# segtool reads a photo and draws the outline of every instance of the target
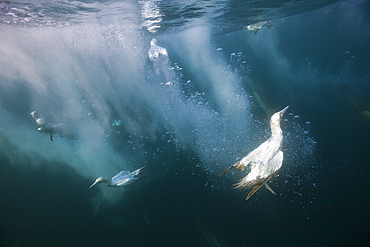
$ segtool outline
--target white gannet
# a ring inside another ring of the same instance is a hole
[[[247,196],[246,201],[264,184],[266,188],[274,194],[277,194],[265,183],[272,177],[277,176],[282,165],[283,157],[283,153],[280,149],[283,139],[283,135],[280,126],[280,120],[289,107],[289,105],[282,110],[273,114],[270,121],[271,129],[271,137],[250,153],[239,161],[225,170],[221,175],[235,167],[236,170],[243,171],[250,164],[250,172],[235,185],[235,188],[241,189],[253,187],[251,191]]]
[[[150,43],[150,48],[148,52],[149,56],[149,59],[153,61],[159,57],[159,55],[162,55],[168,57],[168,54],[166,49],[157,45],[157,40],[154,38],[153,38]]]
[[[42,133],[49,134],[50,140],[53,141],[53,134],[58,133],[59,133],[62,138],[62,131],[63,123],[55,124],[46,122],[45,120],[38,112],[34,111],[30,113],[33,119],[34,118],[36,122],[40,127],[39,126],[38,131]]]
[[[249,31],[254,33],[255,36],[259,30],[264,26],[266,26],[271,29],[272,27],[273,29],[273,25],[267,25],[268,21],[263,21],[253,24],[247,26],[247,28]]]
[[[121,187],[130,185],[136,182],[146,176],[147,175],[143,176],[141,174],[147,166],[138,169],[132,172],[131,172],[124,170],[120,172],[111,179],[110,179],[106,177],[101,177],[97,178],[93,184],[89,187],[89,189],[93,187],[95,184],[100,183],[105,183],[107,186],[112,187]]]

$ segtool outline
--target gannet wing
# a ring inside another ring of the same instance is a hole
[[[238,161],[238,162],[234,164],[221,173],[219,176],[221,176],[228,171],[240,164],[240,161]]]
[[[278,172],[282,165],[283,159],[283,153],[280,149],[275,156],[268,162],[269,170],[273,173],[275,174],[276,170]],[[275,176],[277,176],[278,173],[277,172]]]
[[[125,178],[121,180],[115,182],[115,186],[125,186],[130,184],[132,183],[128,183],[128,182],[133,179],[130,178]],[[113,184],[113,179],[112,182]]]
[[[134,183],[146,176],[141,176],[142,171],[148,166],[144,166],[144,167],[138,169],[132,172],[131,172],[124,170],[119,173],[112,178],[111,182],[111,186],[126,186]]]
[[[235,167],[236,170],[238,171],[242,171],[252,162],[259,163],[259,160],[261,155],[268,145],[269,144],[267,140],[266,142],[263,143],[254,150],[244,157],[239,161],[234,164],[228,168],[218,176],[221,176],[228,171]]]
[[[111,180],[110,186],[125,186],[129,181],[133,179],[129,171],[123,170],[113,177]]]
[[[137,182],[138,181],[147,176],[148,175],[143,175],[145,176],[137,177],[127,177],[121,180],[118,180],[114,182],[115,184],[115,186],[127,186]]]
[[[251,164],[251,160],[249,159],[250,155],[249,153],[249,155],[245,157],[241,160],[237,162],[228,168],[219,175],[220,176],[221,176],[225,173],[233,168],[234,168],[238,171],[242,171],[247,167],[250,162]]]
[[[117,179],[121,177],[130,173],[129,171],[123,170],[122,171],[115,175],[112,179],[113,180]]]

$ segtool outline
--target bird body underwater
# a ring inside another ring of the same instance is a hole
[[[62,135],[62,131],[64,127],[64,124],[62,123],[54,124],[56,123],[50,123],[46,121],[45,120],[38,112],[34,111],[30,113],[33,119],[34,118],[36,122],[39,126],[38,131],[41,133],[49,134],[49,137],[52,142],[53,140],[53,134],[59,133],[60,136],[63,137]]]
[[[239,161],[228,168],[220,174],[220,176],[233,168],[234,168],[238,171],[242,171],[250,165],[250,172],[235,185],[235,188],[241,189],[246,188],[252,188],[251,192],[247,196],[246,200],[248,200],[258,189],[264,185],[271,192],[276,195],[276,193],[265,183],[271,178],[277,176],[282,165],[283,157],[283,153],[280,149],[283,139],[283,135],[280,126],[280,120],[289,107],[289,105],[282,110],[273,114],[270,121],[271,131],[271,137],[250,153]]]
[[[143,177],[142,172],[148,167],[146,166],[143,167],[131,172],[124,170],[120,172],[111,179],[107,177],[100,177],[95,180],[95,182],[88,188],[90,189],[96,184],[101,183],[105,183],[107,186],[112,187],[122,187],[126,186],[131,185],[135,183],[146,176],[145,174]]]

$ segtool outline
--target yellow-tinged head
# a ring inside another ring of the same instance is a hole
[[[106,177],[100,177],[98,178],[97,178],[93,184],[89,187],[89,189],[93,187],[95,184],[100,183],[108,183],[108,178]]]
[[[273,132],[274,132],[274,128],[278,127],[280,130],[280,121],[282,117],[289,107],[290,106],[286,106],[285,108],[280,111],[275,113],[275,114],[272,115],[270,122],[271,127],[272,131]]]

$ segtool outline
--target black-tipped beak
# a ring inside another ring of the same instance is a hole
[[[96,184],[98,183],[98,180],[97,180],[88,188],[90,189]]]
[[[290,106],[287,106],[279,112],[280,117],[282,117],[289,107]]]

